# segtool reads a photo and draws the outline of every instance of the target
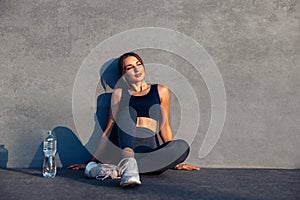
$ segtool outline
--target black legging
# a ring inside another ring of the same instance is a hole
[[[175,167],[178,164],[184,161],[187,157],[190,151],[188,143],[181,139],[177,140],[173,140],[165,143],[161,145],[159,145],[156,133],[147,128],[136,127],[135,123],[136,121],[136,116],[134,112],[130,112],[130,116],[128,116],[129,112],[128,111],[123,113],[119,113],[118,122],[120,127],[118,131],[119,144],[122,149],[128,147],[134,150],[137,161],[138,162],[139,172],[143,174],[158,174]],[[128,120],[132,117],[133,121]]]
[[[137,160],[139,168],[139,172],[143,174],[159,174],[167,170],[168,169],[172,169],[178,164],[183,162],[187,157],[189,153],[190,149],[188,143],[183,140],[179,139],[180,140],[173,140],[163,144],[154,149],[150,152],[146,153],[146,154],[141,156],[137,155]]]

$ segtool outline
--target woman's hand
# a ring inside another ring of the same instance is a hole
[[[69,166],[68,169],[77,170],[81,170],[85,169],[86,165],[87,164],[76,164]]]
[[[187,171],[196,170],[200,170],[200,168],[195,166],[189,165],[190,164],[179,163],[181,164],[177,164],[175,167],[176,170],[189,170]]]

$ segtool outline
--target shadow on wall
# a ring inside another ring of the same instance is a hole
[[[5,145],[1,144],[0,145],[0,168],[7,168],[8,156],[8,151],[5,147]]]
[[[87,150],[95,149],[95,148],[99,142],[102,134],[102,130],[104,130],[107,124],[110,106],[111,93],[106,92],[98,96],[97,101],[97,108],[94,119],[95,119],[95,123],[94,130],[86,146],[83,145],[75,133],[70,130],[69,128],[60,126],[54,128],[53,131],[56,136],[57,140],[57,151],[63,168],[67,167],[73,164],[80,163],[86,163],[90,161],[92,157],[92,153]],[[101,84],[104,90],[107,91],[107,87],[114,88],[116,84],[120,77],[119,74],[117,64],[118,59],[111,59],[104,64],[100,69],[100,76]],[[114,126],[110,134],[109,139],[112,143],[113,148],[107,148],[106,151],[100,161],[105,161],[115,163],[121,158],[120,150],[116,150],[118,146],[117,130],[117,126]],[[43,153],[43,142],[41,142],[35,154],[29,167],[32,168],[42,167],[43,163],[44,154]],[[111,159],[113,156],[114,160]]]

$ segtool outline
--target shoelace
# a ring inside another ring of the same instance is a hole
[[[128,158],[123,158],[119,163],[117,166],[117,169],[121,171],[121,174],[123,174],[123,172],[124,172],[128,165]],[[122,163],[125,162],[124,164]]]
[[[119,163],[117,166],[109,164],[101,164],[101,166],[100,171],[96,177],[97,180],[101,180],[102,181],[108,178],[116,179],[121,178],[118,175],[118,171],[121,171],[120,175],[121,174],[127,169],[128,163],[129,158],[123,158]],[[116,171],[117,175],[115,173]]]
[[[97,173],[100,174],[96,176],[96,179],[99,180],[103,181],[104,180],[108,178],[116,179],[119,178],[118,175],[118,166],[117,166],[110,164],[101,164],[101,167],[99,172]]]

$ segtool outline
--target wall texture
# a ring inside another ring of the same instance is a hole
[[[227,0],[200,0],[182,1],[178,0],[148,1],[71,0],[0,0],[0,89],[1,93],[0,104],[0,144],[4,144],[8,152],[7,167],[39,167],[42,161],[41,142],[47,130],[62,127],[72,133],[77,134],[72,115],[72,94],[76,73],[89,52],[104,40],[120,32],[135,28],[146,27],[162,27],[178,31],[192,38],[204,47],[219,68],[226,89],[227,109],[225,124],[220,138],[210,153],[201,159],[197,156],[210,120],[210,99],[204,80],[194,76],[193,68],[180,58],[168,52],[146,49],[138,51],[147,62],[166,63],[187,77],[198,95],[201,118],[198,133],[191,147],[191,152],[188,162],[203,167],[238,167],[279,168],[300,168],[300,4],[299,0],[251,0],[247,1]],[[173,95],[172,120],[174,132],[180,119],[178,104]],[[99,89],[99,95],[104,91]]]

